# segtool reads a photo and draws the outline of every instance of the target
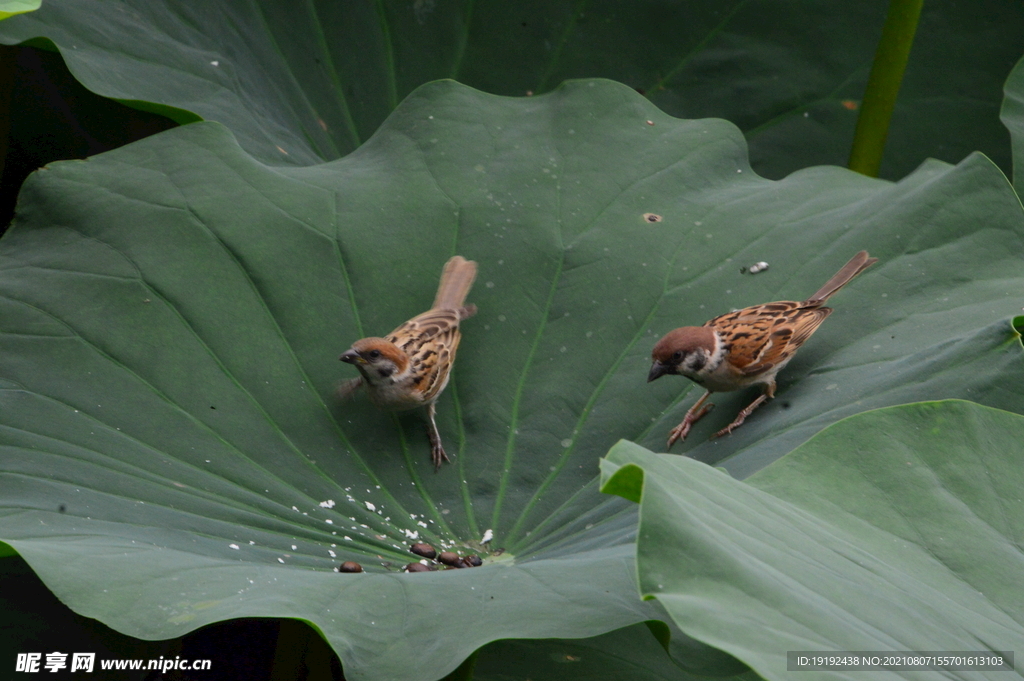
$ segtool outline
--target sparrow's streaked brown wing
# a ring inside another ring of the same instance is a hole
[[[411,363],[413,375],[417,377],[412,388],[420,393],[420,399],[424,402],[432,401],[445,388],[461,337],[459,329],[459,310],[447,309],[432,309],[415,317],[403,324],[385,338],[407,353]]]
[[[780,302],[757,306],[758,316],[749,321],[743,330],[732,333],[725,341],[730,343],[749,332],[756,333],[756,342],[743,344],[745,352],[739,354],[734,344],[730,356],[730,362],[746,375],[751,376],[766,372],[790,359],[793,355],[831,313],[832,308],[804,307],[800,303]]]
[[[802,344],[808,339],[831,312],[831,308],[807,307],[804,303],[791,301],[779,301],[750,307],[722,315],[709,321],[704,325],[716,328],[723,336],[730,363],[742,373],[749,376],[764,372],[789,359]]]
[[[385,338],[408,352],[410,347],[417,346],[437,337],[442,337],[454,330],[458,329],[460,319],[457,309],[437,309],[429,310],[409,320],[398,327]]]
[[[774,344],[770,336],[778,322],[799,307],[801,303],[782,301],[746,308],[721,315],[708,321],[704,326],[715,328],[721,335],[730,364],[745,373],[747,368],[761,363],[766,353],[770,352]]]
[[[833,308],[822,307],[800,308],[786,324],[793,332],[788,344],[794,346],[794,351],[807,341],[825,319],[833,312]]]

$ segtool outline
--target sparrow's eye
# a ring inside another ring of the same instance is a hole
[[[374,349],[367,353],[367,357],[372,360],[380,359],[381,354],[379,350]]]
[[[678,362],[682,360],[683,354],[682,350],[678,350],[673,353],[672,358],[673,362]]]

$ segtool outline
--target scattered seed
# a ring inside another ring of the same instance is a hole
[[[437,560],[445,565],[458,567],[461,566],[461,558],[455,552],[444,551],[437,555]]]
[[[359,573],[363,572],[363,568],[359,563],[352,561],[344,561],[339,567],[339,571],[345,573]]]
[[[410,573],[415,572],[421,572],[430,571],[429,567],[418,562],[414,562],[406,565],[405,571]]]
[[[418,542],[420,543],[415,543],[410,547],[410,551],[415,554],[430,559],[434,559],[437,555],[436,551],[429,543]]]

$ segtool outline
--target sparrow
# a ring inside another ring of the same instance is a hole
[[[731,433],[760,405],[775,394],[776,376],[833,310],[822,305],[834,294],[877,260],[861,250],[812,296],[803,302],[781,301],[752,306],[716,317],[699,327],[681,327],[667,333],[653,348],[648,383],[668,374],[682,375],[704,387],[707,392],[689,409],[682,422],[670,432],[667,445],[669,449],[676,441],[685,439],[693,424],[709,412],[714,404],[703,404],[713,392],[728,392],[754,385],[763,385],[763,393],[738,414],[735,420],[712,437],[718,437]]]
[[[345,398],[362,386],[366,387],[370,401],[379,408],[396,412],[426,406],[429,421],[428,434],[435,471],[440,469],[442,461],[450,461],[444,450],[435,420],[435,403],[447,384],[461,337],[459,323],[477,313],[477,306],[464,304],[477,272],[476,263],[455,255],[445,265],[435,299],[431,309],[405,322],[385,337],[369,337],[358,340],[338,358],[355,366],[362,376],[342,383],[338,393]]]

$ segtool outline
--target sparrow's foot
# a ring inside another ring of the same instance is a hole
[[[438,442],[432,444],[431,450],[432,460],[435,466],[435,472],[439,471],[443,461],[450,463],[450,460],[446,454],[439,440]]]
[[[712,392],[708,391],[689,409],[682,422],[671,431],[668,439],[667,448],[670,449],[674,443],[685,439],[694,423],[710,412],[714,404],[703,405]]]
[[[741,425],[745,419],[743,418],[737,418],[736,420],[712,435],[712,439],[722,437],[729,434]]]
[[[446,454],[442,445],[440,435],[437,429],[435,418],[435,406],[433,402],[428,407],[428,436],[431,447],[431,453],[432,461],[435,466],[435,472],[439,471],[443,461],[450,463],[450,460]]]
[[[713,403],[705,406],[697,413],[692,415],[688,414],[681,423],[672,430],[668,440],[667,447],[670,449],[675,442],[685,440],[693,424],[709,412],[714,407]]]
[[[739,427],[752,412],[765,401],[769,398],[769,394],[762,394],[747,407],[739,413],[734,421],[713,435],[712,438],[717,438],[729,434],[734,430]]]

